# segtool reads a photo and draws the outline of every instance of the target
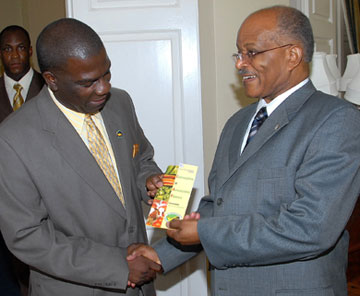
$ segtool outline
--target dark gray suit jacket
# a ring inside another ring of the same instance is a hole
[[[222,133],[209,179],[210,195],[203,198],[199,207],[201,218],[198,224],[198,232],[203,247],[212,267],[211,273],[212,295],[220,296],[247,295],[257,296],[290,295],[311,295],[315,296],[347,295],[346,276],[348,240],[348,233],[344,229],[355,203],[360,190],[360,112],[347,102],[320,92],[309,82],[286,99],[266,120],[254,138],[240,156],[240,148],[247,127],[256,109],[256,104],[246,107],[235,114],[227,123]],[[182,252],[163,240],[155,247],[166,272],[195,254]]]
[[[124,90],[111,89],[111,97],[102,111],[102,115],[114,152],[126,203],[126,210],[122,205],[111,186],[88,149],[67,119],[50,98],[48,90],[45,86],[40,94],[6,119],[0,126],[0,166],[3,172],[0,176],[0,224],[3,235],[10,250],[31,267],[30,282],[31,295],[41,296],[72,295],[82,296],[89,295],[142,295],[138,289],[127,289],[128,269],[126,258],[127,246],[136,242],[147,242],[141,200],[146,198],[145,181],[149,175],[161,172],[153,160],[153,148],[145,137],[137,119],[131,99]],[[155,291],[151,283],[142,287],[144,295],[154,295]],[[138,153],[133,157],[133,145],[138,145]]]
[[[1,77],[0,78],[0,122],[2,122],[9,114],[13,112],[13,109],[10,103],[10,101],[5,87],[4,76],[3,76]],[[34,74],[31,82],[29,88],[27,95],[25,99],[25,102],[29,100],[38,94],[42,88],[45,83],[45,82],[40,73],[39,73],[34,70]]]

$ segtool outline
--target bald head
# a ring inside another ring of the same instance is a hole
[[[273,37],[278,43],[280,39],[287,39],[291,41],[296,42],[301,44],[304,52],[304,61],[308,63],[311,62],[314,50],[314,40],[312,28],[309,19],[300,11],[294,8],[285,6],[273,6],[268,8],[262,9],[253,13],[247,18],[258,17],[268,17],[273,18],[276,23],[277,28],[273,35]]]
[[[41,72],[50,71],[60,69],[64,66],[69,58],[75,58],[84,59],[98,54],[104,47],[104,46],[100,38],[94,30],[87,25],[77,20],[69,18],[63,18],[52,23],[45,27],[38,37],[36,48],[37,49],[38,61]]]
[[[300,12],[292,8],[281,6],[275,6],[258,11],[252,14],[244,21],[239,30],[237,38],[238,57],[236,61],[236,67],[243,78],[243,83],[246,93],[249,97],[264,98],[266,102],[270,101],[307,78],[309,75],[309,63],[311,60],[313,49],[313,41],[311,27],[307,18]]]

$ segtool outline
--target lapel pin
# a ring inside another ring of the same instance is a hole
[[[276,123],[275,130],[277,130],[281,127],[279,126],[281,125],[277,124]]]
[[[139,150],[139,144],[134,144],[133,147],[133,155],[132,153],[133,158],[138,154]]]
[[[117,137],[122,137],[123,135],[123,133],[119,130],[117,131],[116,132]]]

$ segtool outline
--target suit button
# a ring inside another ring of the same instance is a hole
[[[219,206],[223,203],[223,199],[222,198],[218,198],[220,199],[217,199],[217,205]]]

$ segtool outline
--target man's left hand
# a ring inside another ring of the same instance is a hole
[[[178,242],[183,245],[193,245],[200,244],[200,240],[198,234],[197,227],[198,219],[189,219],[189,218],[185,220],[173,220],[167,223],[167,227],[172,228],[167,230],[167,235]]]

